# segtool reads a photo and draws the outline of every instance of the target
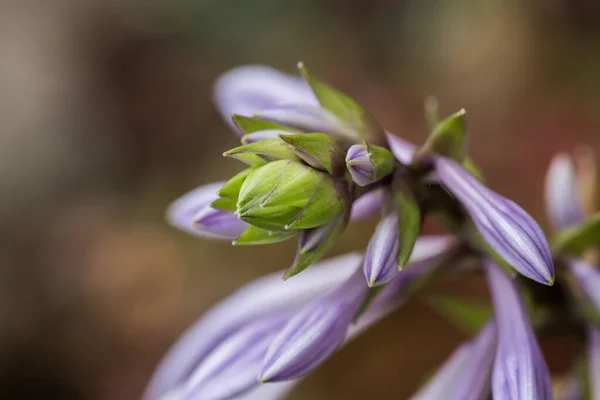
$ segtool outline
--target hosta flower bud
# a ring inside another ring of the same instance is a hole
[[[459,200],[469,213],[475,225],[485,240],[498,254],[516,270],[525,276],[538,282],[551,285],[554,281],[554,268],[550,249],[543,232],[534,219],[515,203],[489,189],[469,173],[457,162],[440,156],[436,161],[436,171],[443,186]]]
[[[553,158],[546,177],[545,198],[548,216],[555,230],[559,231],[582,221],[584,216],[582,204],[578,195],[575,169],[569,157],[563,154],[559,154]]]
[[[600,312],[600,271],[593,266],[582,260],[570,260],[568,263],[572,274],[593,306]]]
[[[487,261],[485,271],[495,309],[498,337],[498,343],[492,378],[492,390],[494,399],[503,400],[527,400],[534,399],[547,400],[552,399],[552,389],[549,371],[540,348],[522,297],[514,281],[491,261]]]
[[[372,287],[386,283],[392,279],[397,275],[398,257],[400,242],[397,214],[392,213],[382,218],[378,225],[374,234],[369,242],[365,256],[364,267],[364,272],[368,285]]]
[[[243,183],[238,197],[236,215],[241,219],[253,225],[269,230],[308,229],[322,225],[334,219],[343,210],[344,202],[331,176],[302,164],[288,160],[278,160],[259,167],[250,174]]]
[[[390,174],[393,170],[395,159],[392,153],[388,150],[382,147],[365,144],[355,145],[351,146],[346,155],[346,162],[347,168],[351,175],[354,182],[361,186],[365,186],[381,179]]]

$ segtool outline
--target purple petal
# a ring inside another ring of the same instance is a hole
[[[235,239],[247,226],[245,222],[241,224],[233,219],[238,219],[232,214],[223,212],[214,214],[209,210],[214,210],[208,205],[218,198],[217,191],[222,187],[225,182],[218,182],[202,186],[184,195],[174,202],[169,208],[167,212],[167,220],[173,226],[191,234],[202,237],[221,239]],[[208,224],[196,224],[198,216],[202,216],[203,212],[210,214]]]
[[[296,314],[278,334],[273,340],[265,358],[260,378],[262,382],[295,379],[315,368],[336,350],[341,344],[345,338],[350,324],[355,314],[366,297],[368,289],[358,270],[340,287],[329,295],[307,306]]]
[[[256,385],[261,363],[274,336],[289,317],[281,316],[259,320],[244,327],[228,337],[216,346],[193,373],[184,385],[185,389],[184,394],[187,398],[211,400],[227,399],[247,391]]]
[[[492,389],[494,399],[528,400],[533,399],[545,400],[552,399],[552,390],[549,372],[535,335],[521,295],[514,281],[509,278],[501,269],[488,260],[485,266],[486,275],[495,309],[498,334],[498,344],[492,379]]]
[[[446,189],[462,202],[483,237],[498,254],[519,272],[525,276],[538,282],[551,285],[554,280],[554,268],[550,249],[545,237],[539,225],[518,205],[487,188],[471,175],[458,163],[452,160],[440,157],[436,161],[436,170],[439,178]]]
[[[239,219],[231,212],[215,209],[209,206],[206,206],[196,214],[193,219],[197,228],[198,232],[206,232],[221,238],[225,238],[234,239],[238,237],[247,229],[248,225],[247,223]]]
[[[548,215],[554,229],[558,231],[565,228],[582,221],[584,215],[582,205],[578,193],[575,169],[569,157],[564,154],[559,154],[553,158],[548,171],[546,179],[545,194],[545,199]]]
[[[370,240],[366,252],[363,268],[366,279],[370,287],[380,285],[388,282],[398,274],[398,254],[400,245],[400,241],[397,215],[393,213],[384,217],[377,226],[374,234]]]
[[[346,166],[351,175],[354,182],[361,186],[366,186],[376,181],[377,171],[376,165],[373,162],[369,155],[368,149],[363,145],[354,145],[349,148],[346,157]]]
[[[159,364],[147,389],[145,399],[152,400],[158,399],[163,394],[177,387],[187,379],[196,368],[200,366],[203,360],[216,346],[239,328],[250,321],[284,312],[297,310],[317,296],[325,294],[343,282],[354,273],[354,268],[363,258],[358,254],[349,254],[318,263],[293,279],[282,283],[281,278],[282,272],[276,272],[258,279],[244,286],[213,307],[184,333]]]
[[[593,399],[600,399],[600,330],[594,326],[588,326],[587,333],[588,333],[587,342],[587,353],[589,365],[590,398]]]
[[[319,104],[308,84],[301,78],[288,75],[270,67],[257,65],[248,65],[234,68],[219,76],[214,85],[214,101],[221,115],[231,126],[235,127],[231,119],[232,113],[249,116],[260,109],[284,102],[313,105]]]
[[[411,164],[413,156],[416,150],[416,146],[413,144],[391,133],[386,131],[388,142],[390,149],[395,156],[397,160],[406,165]]]
[[[344,136],[355,137],[355,133],[354,129],[346,125],[335,116],[326,110],[317,105],[313,105],[292,103],[283,103],[261,109],[253,114],[255,117],[267,120],[290,128],[308,132],[313,132],[326,133]]]
[[[387,197],[386,189],[381,187],[368,192],[358,198],[352,205],[352,209],[350,219],[355,221],[367,218],[379,212]]]
[[[496,327],[493,321],[485,326],[475,338],[461,345],[445,362],[421,390],[410,399],[414,400],[441,400],[454,399],[487,400],[490,395],[490,377],[496,349]]]
[[[572,274],[581,286],[586,295],[593,304],[596,309],[600,310],[600,272],[593,266],[582,260],[570,260],[568,263]]]

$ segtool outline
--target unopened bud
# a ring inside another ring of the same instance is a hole
[[[395,159],[392,153],[388,150],[382,147],[364,144],[351,146],[346,155],[346,164],[354,182],[361,186],[365,186],[381,179],[387,176],[393,171]]]

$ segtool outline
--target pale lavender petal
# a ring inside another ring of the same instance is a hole
[[[554,268],[550,248],[540,227],[520,206],[492,191],[471,175],[458,163],[452,160],[440,157],[436,161],[436,169],[438,176],[444,187],[464,205],[483,237],[496,252],[514,268],[523,275],[538,282],[551,285],[554,280]]]
[[[351,175],[354,182],[360,186],[366,186],[376,181],[377,173],[377,167],[373,162],[366,147],[367,146],[357,144],[350,147],[347,152],[346,159],[346,166]]]
[[[570,268],[572,274],[581,286],[586,295],[593,304],[596,309],[600,310],[600,272],[593,266],[582,260],[569,260],[568,265]]]
[[[587,339],[587,353],[589,365],[590,398],[590,399],[595,400],[600,399],[600,331],[597,327],[589,325],[587,331],[588,334]]]
[[[317,263],[294,278],[284,282],[281,280],[282,272],[275,272],[247,284],[213,307],[186,331],[169,351],[156,369],[147,389],[145,399],[152,400],[158,399],[161,395],[178,386],[187,379],[214,347],[237,329],[250,321],[280,313],[299,309],[309,301],[332,290],[351,276],[362,259],[360,254],[349,254]]]
[[[292,318],[273,340],[265,358],[260,378],[262,382],[295,379],[315,368],[334,352],[341,344],[345,338],[350,324],[358,309],[366,297],[368,289],[358,269],[343,285],[329,295],[309,304],[296,314]]]
[[[250,116],[258,110],[267,107],[283,102],[314,105],[319,104],[308,84],[301,78],[286,74],[268,66],[254,65],[247,65],[234,68],[219,76],[214,85],[214,101],[221,115],[231,126],[235,127],[231,119],[232,114]]]
[[[582,221],[584,216],[583,209],[578,193],[576,172],[570,158],[564,154],[559,154],[553,158],[547,174],[545,186],[545,200],[547,209],[547,213],[554,229],[558,231],[565,228]]]
[[[398,274],[398,256],[400,245],[400,240],[397,214],[393,213],[382,218],[369,242],[366,252],[363,269],[368,285],[372,287],[380,285],[388,282]]]
[[[243,232],[242,228],[247,226],[245,223],[241,224],[232,219],[237,219],[232,213],[226,214],[218,213],[218,218],[210,218],[208,226],[195,224],[198,215],[202,212],[208,212],[213,209],[208,205],[220,197],[217,194],[218,190],[222,187],[225,182],[217,182],[202,186],[184,195],[171,204],[167,212],[167,220],[173,226],[191,234],[202,237],[221,239],[233,239]]]
[[[486,400],[490,397],[491,372],[496,350],[496,327],[493,321],[485,326],[476,337],[460,346],[446,361],[438,370],[434,376],[410,399],[415,400],[444,400],[451,399]]]
[[[248,227],[247,223],[239,219],[231,212],[215,209],[208,205],[202,209],[193,217],[194,225],[197,229],[198,232],[205,232],[223,238],[234,239],[240,236]]]
[[[218,344],[191,375],[185,385],[184,398],[191,399],[216,400],[227,399],[247,391],[256,385],[262,361],[273,338],[289,318],[286,314],[279,316],[260,320],[243,327]]]
[[[552,399],[552,389],[549,371],[534,332],[521,295],[514,281],[497,266],[488,260],[485,266],[486,275],[495,309],[498,334],[498,344],[492,379],[492,390],[494,399],[501,400],[525,400],[536,399],[543,400]]]
[[[386,189],[382,187],[370,191],[364,194],[352,203],[352,209],[350,219],[355,221],[367,218],[378,213],[386,200],[388,195]]]
[[[341,121],[334,115],[319,106],[313,105],[290,103],[284,103],[261,109],[253,114],[255,117],[267,120],[290,128],[308,132],[328,133],[334,135],[338,135],[350,137],[354,137],[356,133],[354,129],[348,126]]]
[[[388,142],[390,149],[395,156],[397,160],[406,165],[411,164],[413,156],[417,148],[415,145],[397,136],[392,133],[386,131]]]

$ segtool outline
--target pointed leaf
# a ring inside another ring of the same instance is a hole
[[[296,231],[270,231],[251,225],[231,244],[238,246],[241,245],[257,245],[277,243],[289,239],[297,233]]]
[[[279,124],[269,121],[254,117],[247,117],[235,114],[232,117],[232,118],[236,126],[242,131],[246,134],[250,134],[258,131],[267,130],[276,130],[291,131],[290,129]]]
[[[242,185],[246,178],[255,168],[248,168],[235,175],[226,182],[217,193],[221,197],[237,200]]]
[[[234,199],[222,197],[214,201],[210,204],[211,207],[215,209],[224,211],[235,212],[237,207],[236,204],[236,200]]]
[[[291,147],[283,141],[279,139],[269,139],[240,146],[226,152],[222,155],[238,159],[240,156],[251,155],[256,155],[269,161],[280,160],[298,160],[298,158]]]
[[[344,160],[345,154],[344,149],[341,144],[331,136],[323,133],[308,133],[297,135],[281,135],[280,139],[292,146],[297,156],[313,167],[325,171],[334,176],[340,176],[344,170]]]
[[[384,146],[386,143],[385,133],[372,116],[361,106],[355,101],[341,92],[320,80],[309,72],[306,68],[303,63],[299,63],[298,68],[310,86],[321,105],[357,131],[359,137],[371,143]]]
[[[600,213],[597,213],[585,222],[568,228],[562,231],[558,236],[555,243],[554,249],[556,252],[563,253],[563,252],[575,255],[583,254],[585,251],[600,244]]]
[[[466,140],[467,136],[466,127],[466,111],[461,109],[436,125],[436,126],[421,149],[415,155],[415,159],[413,163],[419,164],[420,161],[432,153],[449,157],[461,162],[466,158]]]
[[[428,300],[428,304],[443,316],[460,329],[464,331],[468,334],[476,334],[494,314],[493,306],[489,302],[477,301],[456,296],[450,295],[437,295]]]
[[[396,187],[394,195],[394,199],[399,220],[400,242],[400,249],[398,257],[398,268],[401,270],[409,260],[418,236],[420,235],[423,219],[421,208],[408,182],[401,178],[396,180]]]

